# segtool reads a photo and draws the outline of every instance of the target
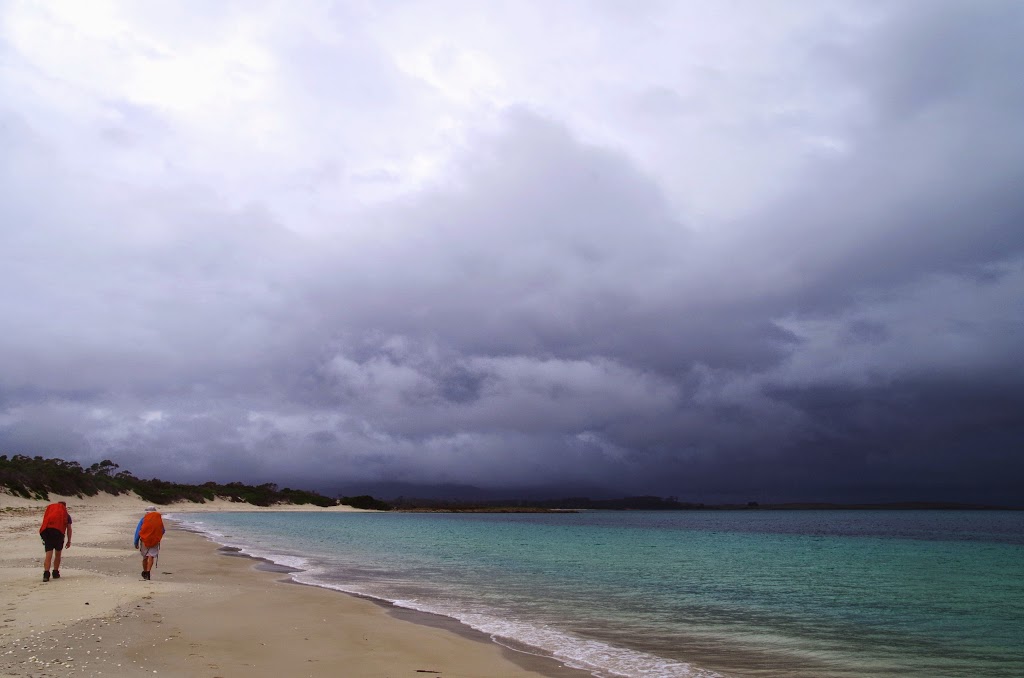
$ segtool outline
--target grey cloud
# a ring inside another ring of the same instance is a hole
[[[1009,38],[1024,17],[1016,3],[991,3],[970,9],[962,3],[944,3],[909,15],[885,30],[873,48],[854,51],[872,57],[846,73],[860,90],[872,114],[851,141],[851,152],[835,160],[816,164],[806,182],[811,188],[754,217],[747,233],[752,233],[750,269],[762,272],[761,284],[778,285],[788,299],[798,300],[804,311],[831,311],[861,294],[936,273],[984,273],[994,263],[1015,260],[1024,247],[1020,222],[1024,215],[1024,203],[1015,187],[1024,179],[1024,136],[1010,120],[1018,118],[1024,102],[1013,64],[1024,57],[1019,42]]]
[[[856,77],[870,88],[875,109],[886,118],[897,120],[914,119],[938,108],[955,108],[967,98],[968,102],[984,98],[993,102],[993,113],[1007,106],[1019,106],[1024,99],[1024,85],[1016,75],[1016,66],[1022,49],[1017,38],[1024,27],[1024,8],[1012,1],[997,1],[976,5],[950,0],[936,2],[914,2],[906,4],[894,21],[884,28],[875,49],[849,56],[848,62],[857,72]]]
[[[297,235],[272,195],[248,204],[175,163],[129,187],[104,175],[122,156],[98,155],[93,172],[79,172],[94,142],[69,147],[39,121],[15,111],[0,118],[1,285],[0,312],[15,330],[0,333],[0,448],[93,460],[109,457],[138,474],[194,480],[255,480],[330,488],[345,481],[457,482],[486,486],[581,485],[709,499],[960,498],[1023,501],[1003,479],[1020,472],[1018,411],[1024,399],[1024,367],[1020,359],[1024,257],[1020,116],[1024,100],[1009,74],[1020,48],[1009,28],[1020,14],[1012,5],[913,5],[866,44],[833,45],[823,54],[836,88],[859,93],[866,111],[841,151],[809,160],[804,181],[773,203],[726,224],[691,224],[679,215],[660,178],[624,152],[599,146],[547,112],[513,105],[486,131],[467,127],[445,173],[400,199],[340,214],[335,232]],[[303,72],[290,113],[315,127],[319,112],[300,91],[323,90],[323,112],[357,101],[384,109],[398,101],[434,103],[367,43],[338,54],[329,44],[290,44],[281,63]],[[175,121],[154,110],[106,101],[120,116],[114,137],[142,153],[179,138]],[[303,180],[318,191],[345,190],[346,158],[317,157],[283,170],[290,189]],[[335,60],[371,63],[364,75],[334,81]],[[783,135],[772,125],[801,129],[807,122],[799,116],[768,120],[761,133]],[[673,91],[653,89],[650,104],[675,109]],[[404,117],[393,111],[378,122],[385,129]],[[956,67],[932,77],[937,62]]]

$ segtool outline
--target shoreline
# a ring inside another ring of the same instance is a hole
[[[51,675],[73,672],[86,675],[261,676],[297,675],[322,676],[506,676],[510,678],[588,678],[591,673],[566,667],[556,659],[511,649],[456,620],[294,580],[278,566],[261,567],[258,559],[245,555],[229,557],[213,539],[169,521],[163,549],[151,582],[139,578],[139,556],[131,547],[132,532],[147,503],[134,497],[66,498],[52,496],[50,501],[67,500],[74,522],[73,546],[65,551],[61,580],[41,581],[43,551],[36,535],[44,503],[0,495],[0,590],[4,591],[0,622],[0,676]],[[175,505],[159,508],[170,513],[218,511],[213,506]],[[232,510],[271,511],[275,509],[233,505]]]
[[[244,553],[239,547],[222,545],[200,531],[178,525],[174,529],[198,535],[216,548],[217,555],[251,562],[255,570],[283,577],[278,583],[312,588],[365,601],[381,608],[391,617],[423,626],[440,629],[476,642],[495,645],[500,648],[505,656],[525,669],[540,673],[548,678],[593,678],[593,674],[585,670],[567,666],[556,658],[542,653],[527,645],[517,648],[493,638],[487,634],[451,617],[438,613],[402,607],[390,601],[358,593],[336,589],[317,584],[298,581],[289,575],[305,570],[274,562],[268,558]]]

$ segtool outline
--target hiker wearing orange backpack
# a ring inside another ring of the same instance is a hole
[[[142,556],[143,566],[142,577],[146,580],[151,580],[151,571],[155,561],[159,554],[160,544],[165,531],[161,515],[154,506],[150,506],[145,509],[145,514],[140,520],[136,529],[134,539],[135,548],[139,549]]]
[[[60,567],[63,548],[70,548],[72,536],[72,520],[67,510],[65,500],[47,505],[39,532],[45,549],[43,581],[48,582],[51,577],[51,561],[53,567],[52,576],[55,580],[60,578]]]

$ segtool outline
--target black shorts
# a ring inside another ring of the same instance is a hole
[[[57,551],[62,551],[64,544],[64,533],[54,528],[47,528],[40,534],[46,551],[56,550]]]

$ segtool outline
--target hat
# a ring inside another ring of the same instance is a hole
[[[146,506],[145,512],[154,512],[157,510],[155,506],[148,506],[147,508]]]

